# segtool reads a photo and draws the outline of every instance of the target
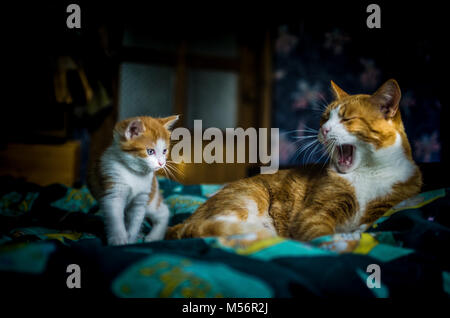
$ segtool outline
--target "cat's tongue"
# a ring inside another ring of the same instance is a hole
[[[353,160],[353,146],[345,144],[340,146],[339,147],[339,162],[338,160],[339,165],[342,165],[349,166],[352,164]]]

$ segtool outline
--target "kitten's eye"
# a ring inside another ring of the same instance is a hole
[[[153,149],[149,149],[148,147],[147,151],[148,155],[154,155],[155,154],[155,150]]]
[[[167,153],[167,149],[164,149],[163,152],[163,154],[166,154]]]

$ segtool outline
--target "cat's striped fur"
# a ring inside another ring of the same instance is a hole
[[[324,168],[320,165],[309,165],[289,170],[283,170],[271,175],[260,175],[234,182],[226,186],[197,209],[195,213],[184,222],[169,229],[166,237],[170,239],[213,236],[224,236],[254,232],[260,237],[276,235],[301,240],[309,240],[323,235],[358,230],[362,224],[372,223],[391,207],[403,200],[417,194],[421,188],[421,173],[412,158],[411,149],[404,128],[399,110],[400,88],[395,80],[389,80],[372,95],[349,95],[332,82],[332,87],[336,97],[335,101],[328,105],[322,116],[318,140],[327,147],[330,157],[330,164]]]

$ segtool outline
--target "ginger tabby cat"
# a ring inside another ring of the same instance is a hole
[[[336,100],[327,106],[322,115],[317,139],[324,146],[330,158],[328,166],[319,165],[310,165],[288,170],[282,170],[274,174],[260,175],[230,183],[198,208],[196,212],[183,223],[169,229],[166,238],[172,239],[256,233],[259,238],[276,235],[303,241],[329,234],[359,230],[363,224],[370,224],[383,215],[389,208],[406,199],[419,193],[422,184],[421,173],[412,158],[411,149],[403,125],[399,108],[401,93],[397,82],[392,79],[386,82],[372,95],[349,95],[331,81]]]

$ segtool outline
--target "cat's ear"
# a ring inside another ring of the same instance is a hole
[[[349,95],[336,84],[332,81],[331,82],[331,87],[333,91],[335,98],[338,100],[348,96]]]
[[[396,80],[390,79],[383,84],[370,98],[370,100],[375,106],[379,108],[383,115],[386,119],[393,118],[396,114],[398,110],[401,96],[400,88]]]
[[[171,130],[178,119],[179,119],[180,115],[174,115],[172,116],[171,116],[163,118],[159,118],[160,123],[166,128],[166,129]]]
[[[124,131],[124,137],[128,140],[135,138],[139,136],[143,133],[145,129],[143,124],[141,120],[139,119],[133,119],[126,122],[126,127]]]

